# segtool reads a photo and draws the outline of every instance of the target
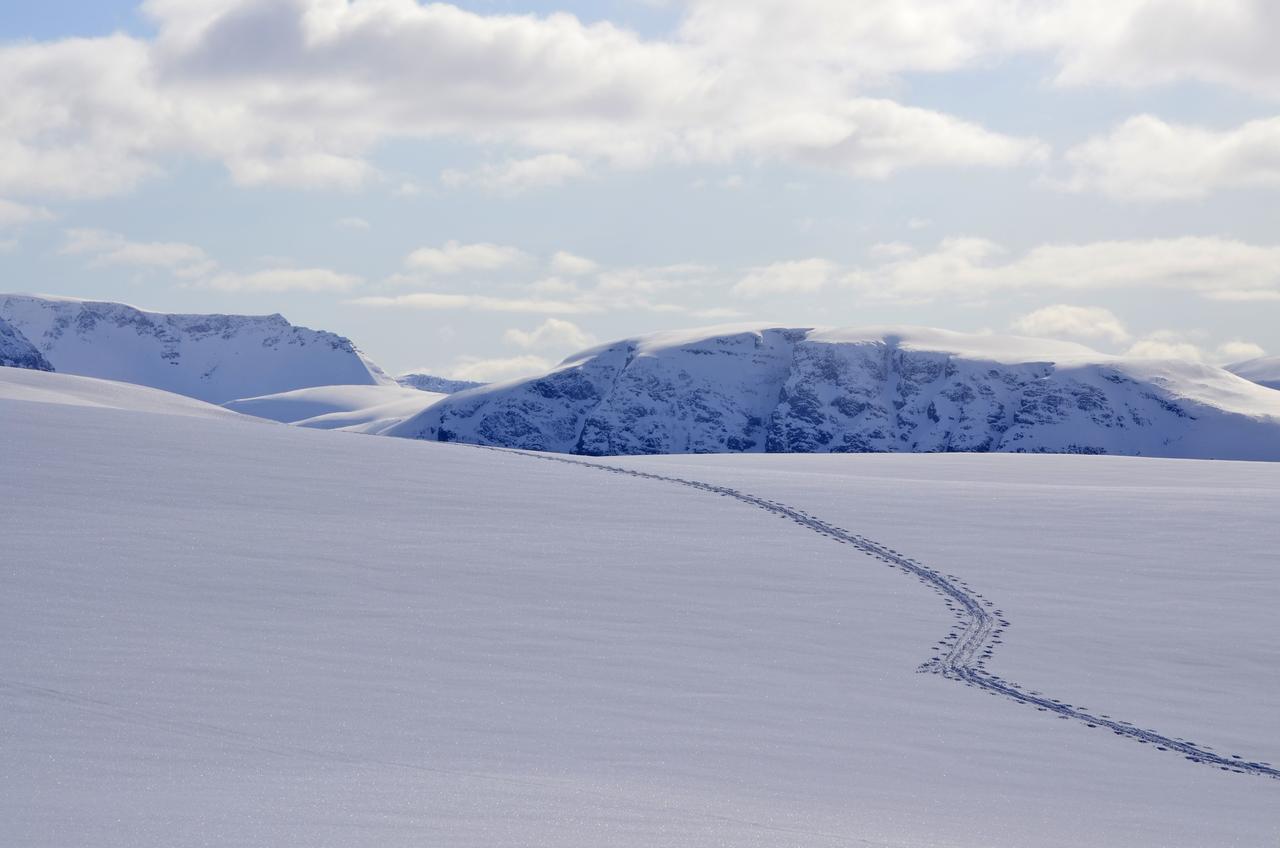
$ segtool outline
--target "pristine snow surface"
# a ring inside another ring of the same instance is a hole
[[[212,418],[35,401],[35,386],[58,396],[77,378],[0,368],[0,485],[5,556],[0,559],[0,844],[19,846],[612,846],[1124,846],[1264,846],[1280,840],[1280,780],[1228,772],[917,669],[957,620],[935,592],[872,556],[732,497],[511,452],[266,425],[219,409]],[[1009,622],[986,668],[1047,696],[1252,761],[1280,762],[1280,563],[1280,465],[1079,456],[947,455],[718,455],[588,460],[734,487],[802,509],[963,579]]]
[[[1227,366],[1227,370],[1255,383],[1274,389],[1280,389],[1280,356],[1261,357]]]
[[[223,408],[184,396],[133,384],[66,374],[41,372],[15,368],[2,368],[0,372],[0,400],[117,409],[160,414],[214,418],[229,420],[245,418]],[[6,452],[25,451],[28,446],[15,442],[5,442]]]
[[[26,336],[58,371],[146,385],[216,403],[316,385],[349,384],[391,384],[391,379],[358,351],[347,338],[326,332],[294,326],[281,316],[187,315],[146,312],[124,304],[26,295],[0,295],[0,315]]]
[[[658,334],[599,346],[571,358],[544,376],[488,386],[449,397],[390,431],[390,435],[592,455],[729,452],[1048,452],[1280,460],[1280,395],[1218,368],[1188,362],[1110,357],[1070,343],[909,328],[814,330],[737,326]]]
[[[53,370],[52,366],[22,333],[18,331],[2,318],[0,318],[0,366],[49,371]]]
[[[380,434],[433,404],[446,395],[396,385],[322,386],[227,402],[224,407],[245,414],[300,426],[322,429],[339,429],[372,434]]]

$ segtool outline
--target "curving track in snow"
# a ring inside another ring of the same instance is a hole
[[[1180,753],[1189,761],[1232,772],[1280,779],[1280,768],[1268,762],[1250,760],[1238,754],[1224,755],[1216,753],[1211,747],[1168,736],[1104,714],[1089,713],[1085,707],[1074,705],[1025,689],[985,670],[985,661],[991,657],[1004,629],[1010,625],[1001,611],[954,575],[939,572],[893,549],[788,505],[727,487],[694,480],[651,473],[542,453],[481,447],[525,457],[580,466],[645,479],[676,484],[734,499],[793,521],[799,525],[855,549],[919,580],[943,597],[957,620],[954,629],[938,643],[936,653],[918,669],[922,672],[931,673],[1052,713],[1063,719],[1079,720],[1092,728],[1107,728],[1117,735],[1152,745],[1158,750]]]

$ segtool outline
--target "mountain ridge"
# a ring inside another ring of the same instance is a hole
[[[146,385],[214,403],[319,385],[342,384],[383,385],[393,382],[347,338],[330,332],[293,325],[278,313],[261,316],[151,312],[121,303],[36,295],[4,294],[0,296],[0,316],[25,335],[55,369],[68,373]]]
[[[1038,452],[1280,459],[1280,398],[1224,370],[1194,363],[1110,356],[1073,343],[1004,336],[968,334],[914,327],[796,328],[773,325],[734,325],[637,337],[599,345],[572,356],[544,375],[480,388],[446,398],[389,431],[389,435],[591,455],[728,452]]]

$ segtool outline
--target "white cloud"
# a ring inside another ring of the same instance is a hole
[[[353,305],[384,308],[410,308],[428,310],[458,310],[463,309],[499,312],[576,314],[599,311],[598,307],[585,303],[541,299],[433,292],[421,292],[394,296],[367,296],[347,301]]]
[[[999,244],[981,238],[946,238],[931,252],[850,271],[844,282],[873,296],[902,300],[927,300],[939,297],[981,298],[996,292],[1016,290],[1102,290],[1118,288],[1150,288],[1189,291],[1214,299],[1268,299],[1280,292],[1280,246],[1260,246],[1220,237],[1187,237],[1170,239],[1106,241],[1080,244],[1046,244],[1011,258]]]
[[[578,159],[561,153],[548,153],[526,158],[509,160],[503,163],[486,165],[472,171],[449,169],[441,172],[441,180],[446,186],[454,188],[471,185],[499,193],[514,194],[530,189],[557,186],[582,177],[587,173],[586,165]]]
[[[835,264],[819,257],[803,260],[782,261],[752,269],[733,287],[733,294],[750,297],[779,294],[808,293],[814,292],[827,285],[836,269]]]
[[[1129,340],[1130,334],[1118,317],[1108,310],[1100,307],[1083,307],[1061,304],[1042,308],[1017,318],[1010,327],[1016,332],[1032,336],[1063,337],[1104,340],[1119,343]]]
[[[358,157],[333,153],[326,151],[300,150],[294,152],[275,154],[257,152],[241,155],[226,155],[222,157],[234,181],[241,186],[251,187],[272,186],[302,189],[324,188],[347,190],[355,190],[373,181],[378,172],[371,164]]]
[[[333,0],[150,0],[143,6],[157,30],[154,39],[114,36],[0,46],[0,192],[93,195],[122,191],[161,171],[161,163],[180,155],[221,162],[239,184],[354,189],[380,176],[368,158],[388,141],[446,137],[518,147],[530,155],[459,179],[511,190],[578,177],[588,161],[632,168],[658,161],[722,164],[741,157],[817,164],[859,176],[881,177],[917,165],[1008,166],[1034,160],[1045,151],[1040,142],[995,132],[950,115],[868,95],[867,85],[885,71],[952,66],[977,56],[971,47],[939,50],[948,26],[1004,19],[1007,9],[958,15],[938,6],[938,22],[914,38],[908,30],[892,48],[876,26],[854,27],[855,42],[824,36],[819,50],[803,51],[803,36],[831,29],[830,19],[875,21],[892,11],[883,0],[868,15],[851,15],[838,4],[818,4],[783,15],[798,38],[787,56],[753,50],[756,35],[733,23],[741,4],[698,4],[677,37],[650,41],[606,22],[585,24],[570,15],[482,15],[448,5],[402,0],[350,3]]]
[[[191,279],[202,277],[214,271],[218,265],[199,246],[178,242],[134,242],[117,233],[94,229],[70,229],[61,251],[65,254],[89,256],[90,265],[96,267],[115,266],[164,269],[179,277]]]
[[[243,292],[347,292],[364,282],[358,276],[340,273],[325,268],[274,268],[247,273],[224,273],[215,275],[202,283],[206,287],[224,291]]]
[[[111,266],[160,269],[200,287],[237,292],[347,292],[364,282],[360,277],[320,268],[275,267],[247,273],[219,270],[219,264],[198,246],[179,242],[134,242],[117,233],[94,229],[71,229],[61,250],[63,254],[87,256],[91,267]],[[281,258],[280,263],[290,262]]]
[[[1266,356],[1266,350],[1258,344],[1239,340],[1232,340],[1219,345],[1216,351],[1215,359],[1220,362],[1228,364]]]
[[[1190,79],[1233,87],[1280,100],[1280,6],[1270,0],[889,0],[688,0],[675,35],[651,41],[606,22],[586,24],[571,15],[488,15],[416,0],[148,0],[143,7],[157,34],[149,39],[122,35],[0,46],[0,193],[98,195],[127,190],[182,155],[222,163],[239,184],[356,189],[381,176],[369,159],[386,142],[446,137],[519,148],[521,159],[448,178],[508,190],[576,178],[590,162],[631,168],[657,162],[727,164],[737,160],[779,160],[825,167],[856,176],[878,178],[915,166],[1011,166],[1043,159],[1047,148],[1036,139],[1011,136],[941,112],[904,105],[881,96],[905,73],[955,71],[1019,54],[1038,53],[1056,64],[1058,85],[1149,85]]]
[[[907,227],[911,230],[919,230],[926,229],[932,226],[933,224],[932,220],[925,218],[913,217],[907,221]]]
[[[1044,47],[1055,48],[1060,69],[1056,82],[1065,85],[1141,86],[1192,80],[1229,86],[1269,99],[1280,99],[1280,58],[1273,47],[1280,28],[1280,6],[1270,0],[1097,0],[1074,0],[1059,4],[1045,4],[1040,19],[1026,19],[1035,30],[1026,33]]]
[[[552,256],[550,264],[553,273],[574,276],[579,276],[593,273],[599,269],[599,265],[593,260],[564,251],[558,251]]]
[[[1065,158],[1073,168],[1072,176],[1057,187],[1072,191],[1096,191],[1118,199],[1169,199],[1202,197],[1217,189],[1248,187],[1280,187],[1280,118],[1251,121],[1234,129],[1220,132],[1199,127],[1167,123],[1151,115],[1139,115],[1128,120],[1107,135],[1095,137],[1067,151]]]
[[[1182,338],[1179,333],[1167,330],[1158,330],[1135,342],[1124,354],[1128,356],[1171,359],[1179,359],[1198,362],[1204,360],[1204,355],[1199,346]]]
[[[568,320],[550,318],[531,331],[525,331],[513,328],[506,331],[503,338],[506,343],[527,349],[558,350],[579,350],[594,345],[596,338]]]
[[[494,382],[536,375],[548,371],[554,364],[541,357],[531,354],[502,358],[492,358],[462,357],[451,367],[443,369],[449,378],[482,382]]]
[[[405,265],[410,268],[436,274],[454,274],[466,271],[488,272],[503,269],[527,260],[527,254],[515,248],[488,243],[462,244],[451,239],[440,248],[426,247],[415,250],[406,257]]]
[[[54,216],[49,210],[42,207],[26,205],[0,198],[0,229],[19,226],[26,224],[50,221]]]
[[[336,228],[355,231],[367,231],[371,229],[371,224],[365,219],[355,216],[343,217],[334,222]]]

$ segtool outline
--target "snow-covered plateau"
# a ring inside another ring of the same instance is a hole
[[[280,426],[151,389],[53,373],[0,367],[0,486],[5,556],[0,557],[0,844],[27,848],[183,846],[894,846],[898,848],[1264,846],[1280,841],[1280,674],[1279,464],[1006,454],[718,455],[588,459]]]
[[[732,452],[1038,452],[1280,460],[1280,394],[1218,368],[1192,362],[1108,356],[1072,343],[904,327],[821,330],[741,326],[656,334],[607,344],[576,355],[546,375],[473,389],[449,396],[389,431],[389,435],[590,455]]]
[[[208,314],[188,315],[147,312],[124,304],[57,297],[9,294],[0,296],[0,317],[26,336],[57,371],[146,385],[216,403],[312,386],[340,384],[394,384],[345,337],[292,325],[280,315],[256,316]]]

